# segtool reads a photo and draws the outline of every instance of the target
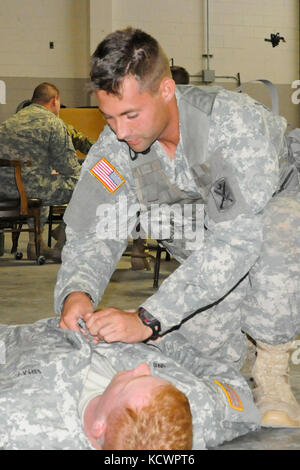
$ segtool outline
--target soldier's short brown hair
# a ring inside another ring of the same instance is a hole
[[[135,77],[140,84],[141,91],[146,90],[153,92],[157,91],[161,81],[165,76],[171,77],[170,67],[168,58],[156,39],[139,29],[129,27],[123,30],[118,30],[110,34],[98,45],[92,57],[91,71],[90,75],[91,81],[91,88],[94,90],[103,90],[110,94],[121,95],[121,86],[125,77],[131,75]]]

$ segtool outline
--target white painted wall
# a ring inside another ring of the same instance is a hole
[[[128,26],[139,27],[154,36],[160,43],[169,57],[174,58],[174,62],[187,68],[191,74],[198,72],[201,68],[203,49],[203,0],[186,0],[182,1],[176,0],[113,0],[113,29],[124,28]]]
[[[210,62],[210,68],[215,70],[217,76],[230,75],[235,75],[239,72],[243,81],[250,80],[260,77],[268,78],[279,84],[290,83],[299,77],[299,0],[209,0],[210,22],[210,53],[214,54]],[[161,43],[169,57],[174,59],[176,64],[184,66],[192,75],[201,73],[206,66],[206,61],[201,55],[206,52],[206,36],[205,31],[206,13],[206,0],[112,0],[112,29],[123,28],[129,25],[143,29],[156,37]],[[287,40],[275,48],[263,40],[278,32]]]
[[[38,76],[81,78],[88,76],[89,56],[96,46],[110,31],[130,25],[142,28],[154,36],[160,41],[170,58],[174,58],[175,63],[185,66],[192,75],[201,73],[207,64],[201,55],[206,52],[205,43],[205,0],[10,0],[0,0],[0,78],[7,76],[29,77]],[[240,72],[243,81],[263,76],[272,80],[278,84],[289,83],[299,78],[299,0],[210,0],[210,52],[214,55],[209,64],[218,76],[233,75]],[[263,39],[278,31],[287,41],[274,48]],[[54,41],[54,50],[49,49],[49,41]]]
[[[87,76],[89,60],[89,0],[0,0],[0,77],[41,77],[82,78]],[[54,49],[49,48],[49,41],[54,41]]]
[[[206,41],[205,26],[206,20],[205,7],[207,0],[0,0],[0,80],[7,83],[7,104],[0,104],[0,120],[14,109],[16,100],[26,92],[26,98],[36,81],[47,80],[87,79],[89,72],[89,60],[98,43],[111,31],[131,25],[145,30],[157,38],[170,58],[174,59],[175,64],[184,66],[191,75],[200,75],[206,67],[206,60],[202,56],[206,51]],[[225,76],[235,76],[239,73],[243,82],[259,78],[267,78],[279,86],[284,106],[290,106],[287,115],[291,112],[297,119],[298,111],[290,105],[291,83],[299,78],[299,0],[209,0],[210,9],[209,34],[210,52],[213,56],[209,67],[215,71],[219,83],[234,87],[234,80],[221,78]],[[275,48],[263,39],[278,31],[287,41]],[[22,77],[33,78],[22,93]],[[75,88],[75,83],[70,80],[63,87]],[[54,49],[49,49],[49,41],[54,41]],[[76,89],[74,96],[79,94]],[[192,79],[199,82],[199,78]]]
[[[112,9],[113,5],[112,0],[90,0],[90,55],[92,55],[97,46],[102,40],[108,34],[113,31],[112,18],[113,18]],[[125,3],[128,0],[124,0]]]
[[[214,56],[212,64],[218,74],[225,75],[234,72],[240,72],[243,81],[263,77],[271,80],[278,84],[290,83],[299,77],[299,0],[211,0],[211,49]],[[270,33],[278,33],[285,38],[286,43],[280,42],[279,46],[273,48],[271,44],[263,40],[270,37]]]

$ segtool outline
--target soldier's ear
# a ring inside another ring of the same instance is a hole
[[[168,102],[174,97],[176,88],[176,85],[173,79],[169,77],[165,77],[162,81],[160,85],[160,92],[163,99],[167,104]]]

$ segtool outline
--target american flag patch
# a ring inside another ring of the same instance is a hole
[[[90,171],[97,179],[101,181],[108,190],[113,193],[126,181],[111,164],[103,157]]]

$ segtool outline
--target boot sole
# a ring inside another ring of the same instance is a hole
[[[299,420],[295,420],[289,417],[285,412],[278,410],[269,410],[263,414],[261,421],[261,425],[262,427],[285,428],[295,428],[295,427],[299,428],[300,426],[300,422]]]

